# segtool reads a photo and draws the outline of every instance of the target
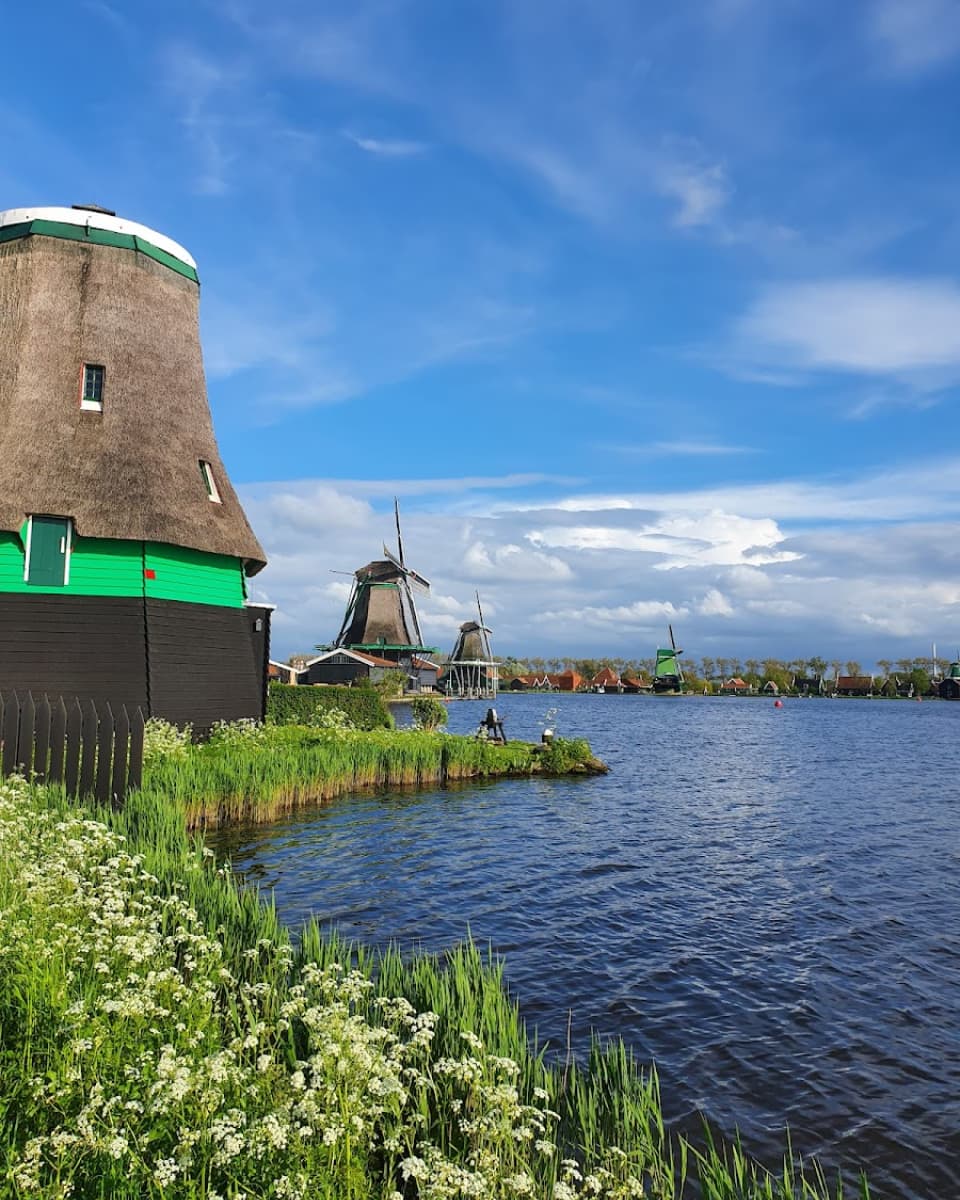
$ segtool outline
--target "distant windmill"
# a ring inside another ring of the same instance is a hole
[[[652,684],[654,693],[679,693],[683,691],[684,681],[678,657],[684,652],[677,648],[672,629],[672,625],[668,625],[669,635],[671,644],[670,648],[658,648],[656,652],[656,662]]]
[[[468,698],[490,699],[496,697],[498,688],[498,664],[493,658],[489,637],[492,631],[485,626],[478,592],[476,598],[479,621],[467,621],[460,626],[458,637],[445,671],[445,686],[448,694]]]
[[[405,565],[398,502],[395,498],[395,515],[398,550],[397,556],[384,544],[383,549],[385,559],[371,562],[354,572],[354,581],[344,619],[335,643],[336,647],[372,653],[401,665],[410,666],[413,654],[432,653],[435,648],[424,646],[413,593],[428,594],[430,587],[429,580]]]

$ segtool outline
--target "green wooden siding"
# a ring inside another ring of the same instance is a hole
[[[24,582],[24,543],[15,533],[0,530],[0,592],[97,596],[141,596],[231,607],[243,607],[245,597],[242,567],[238,559],[166,545],[105,539],[73,537],[68,585],[64,586],[38,586]],[[145,569],[155,571],[155,579],[146,578]]]
[[[224,606],[242,607],[244,603],[244,590],[242,566],[238,559],[165,544],[147,544],[145,568],[155,572],[156,578],[145,578],[146,594],[149,598],[186,601]]]

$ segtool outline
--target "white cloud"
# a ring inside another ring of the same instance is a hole
[[[890,375],[921,385],[939,386],[960,376],[960,288],[951,280],[859,277],[780,285],[767,291],[740,320],[735,333],[746,354],[782,365],[879,376]]]
[[[345,137],[360,149],[375,156],[389,158],[404,158],[420,156],[429,150],[428,144],[420,141],[397,139],[383,139],[358,136],[351,133],[344,133]]]
[[[940,66],[960,54],[960,9],[955,0],[875,0],[870,16],[870,32],[883,51],[890,67],[898,73],[912,74]]]
[[[696,607],[699,615],[707,617],[713,616],[726,617],[732,616],[734,611],[730,602],[718,588],[710,588]]]
[[[598,525],[552,526],[532,531],[527,535],[534,545],[577,550],[615,550],[646,553],[657,557],[654,567],[659,570],[704,565],[764,564],[789,561],[800,557],[796,552],[774,549],[785,537],[773,519],[744,517],[718,510],[703,513],[665,513],[652,522],[643,522],[637,528]]]
[[[653,453],[681,456],[720,456],[744,454],[753,452],[752,448],[747,446],[694,441],[662,441],[653,443],[649,448]]]
[[[572,578],[573,573],[568,564],[558,557],[530,550],[513,543],[489,546],[480,541],[474,541],[463,555],[462,568],[469,578],[538,582],[549,580],[564,580]]]
[[[721,164],[706,165],[690,162],[674,161],[662,164],[655,172],[656,189],[662,194],[678,201],[679,207],[674,216],[673,223],[679,228],[689,228],[710,224],[730,198],[731,190],[725,167]]]
[[[685,617],[688,611],[684,608],[679,608],[669,601],[633,601],[632,603],[610,607],[590,606],[545,611],[542,615],[543,620],[574,628],[582,624],[595,627],[622,626],[649,628],[661,626],[664,621],[670,621]]]

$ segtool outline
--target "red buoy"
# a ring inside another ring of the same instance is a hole
[[[783,704],[782,700],[778,699],[774,703],[774,708],[782,708]]]

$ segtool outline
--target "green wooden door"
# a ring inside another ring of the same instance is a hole
[[[29,540],[29,552],[26,583],[36,586],[62,586],[66,584],[70,536],[70,523],[68,518],[44,516],[32,516]]]

